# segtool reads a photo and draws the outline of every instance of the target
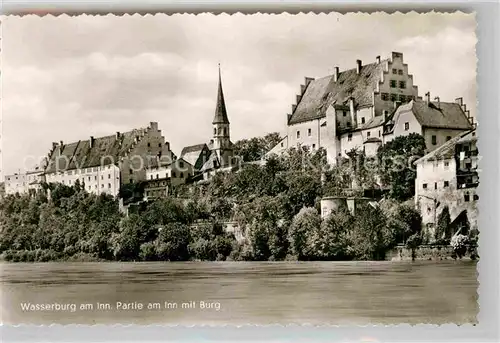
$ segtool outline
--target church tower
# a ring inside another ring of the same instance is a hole
[[[233,155],[233,151],[232,144],[230,140],[230,131],[229,122],[226,109],[223,92],[221,78],[220,63],[219,65],[219,76],[217,100],[216,105],[214,118],[212,123],[213,125],[213,146],[212,150],[216,153],[222,167],[228,166]]]

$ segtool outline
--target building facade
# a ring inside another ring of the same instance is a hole
[[[422,221],[432,240],[439,217],[444,208],[448,208],[450,215],[452,231],[466,225],[471,229],[477,229],[477,220],[478,214],[477,203],[479,199],[477,188],[479,184],[477,138],[476,129],[460,134],[451,139],[440,147],[416,161],[417,173],[415,184],[415,204],[422,216]],[[451,231],[447,234],[456,233]]]
[[[148,161],[159,157],[174,160],[175,156],[170,149],[170,145],[162,135],[156,122],[152,122],[146,128],[136,129],[125,133],[118,132],[114,135],[97,138],[91,136],[89,140],[82,140],[66,144],[64,142],[54,143],[52,148],[48,155],[48,164],[45,170],[45,180],[49,183],[60,183],[70,186],[74,185],[77,179],[83,185],[88,192],[97,194],[104,193],[117,196],[122,185],[146,180],[146,172]]]
[[[410,119],[406,120],[404,116],[413,117],[412,130],[430,137],[434,136],[441,137],[453,136],[461,132],[472,128],[463,104],[452,106],[445,103],[436,111],[446,114],[444,119],[434,125],[426,125],[433,122],[431,117],[435,115],[429,108],[429,99],[424,100],[418,94],[418,88],[414,83],[407,64],[403,60],[403,53],[393,52],[390,58],[382,60],[377,56],[374,63],[363,65],[361,60],[356,60],[356,68],[340,72],[336,66],[334,74],[320,79],[305,78],[305,84],[300,87],[301,91],[292,107],[292,113],[287,115],[287,135],[267,154],[281,154],[290,148],[300,146],[315,150],[321,147],[325,149],[330,163],[335,165],[339,157],[347,157],[347,153],[353,149],[365,151],[367,156],[375,155],[379,146],[399,135],[409,132],[405,125]],[[429,150],[434,146],[429,143]]]

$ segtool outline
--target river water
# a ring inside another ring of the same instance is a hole
[[[1,319],[4,324],[30,323],[35,324],[59,323],[102,324],[122,323],[151,324],[311,324],[466,323],[475,322],[478,310],[476,262],[468,261],[416,262],[289,262],[259,263],[241,262],[129,263],[1,263]]]

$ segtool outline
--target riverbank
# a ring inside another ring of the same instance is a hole
[[[474,250],[468,249],[463,257],[458,257],[451,245],[422,245],[416,248],[414,254],[410,248],[400,245],[387,252],[386,260],[393,261],[425,260],[441,261],[444,260],[455,260],[459,259],[464,260],[478,260],[477,252]]]

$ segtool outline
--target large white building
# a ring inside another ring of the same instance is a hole
[[[472,129],[472,121],[460,98],[451,103],[442,102],[437,96],[432,103],[429,92],[422,100],[401,52],[393,52],[390,58],[382,59],[376,57],[375,62],[363,65],[361,60],[356,60],[356,68],[341,71],[336,66],[334,74],[319,79],[305,78],[305,84],[301,86],[301,91],[292,107],[292,113],[287,115],[287,135],[267,154],[282,154],[289,148],[301,146],[314,150],[325,147],[330,164],[335,164],[340,157],[346,157],[348,152],[354,149],[364,151],[369,156],[375,154],[379,146],[400,135],[418,132],[426,137],[427,149],[430,151],[444,142],[448,136],[452,137],[461,132]]]

